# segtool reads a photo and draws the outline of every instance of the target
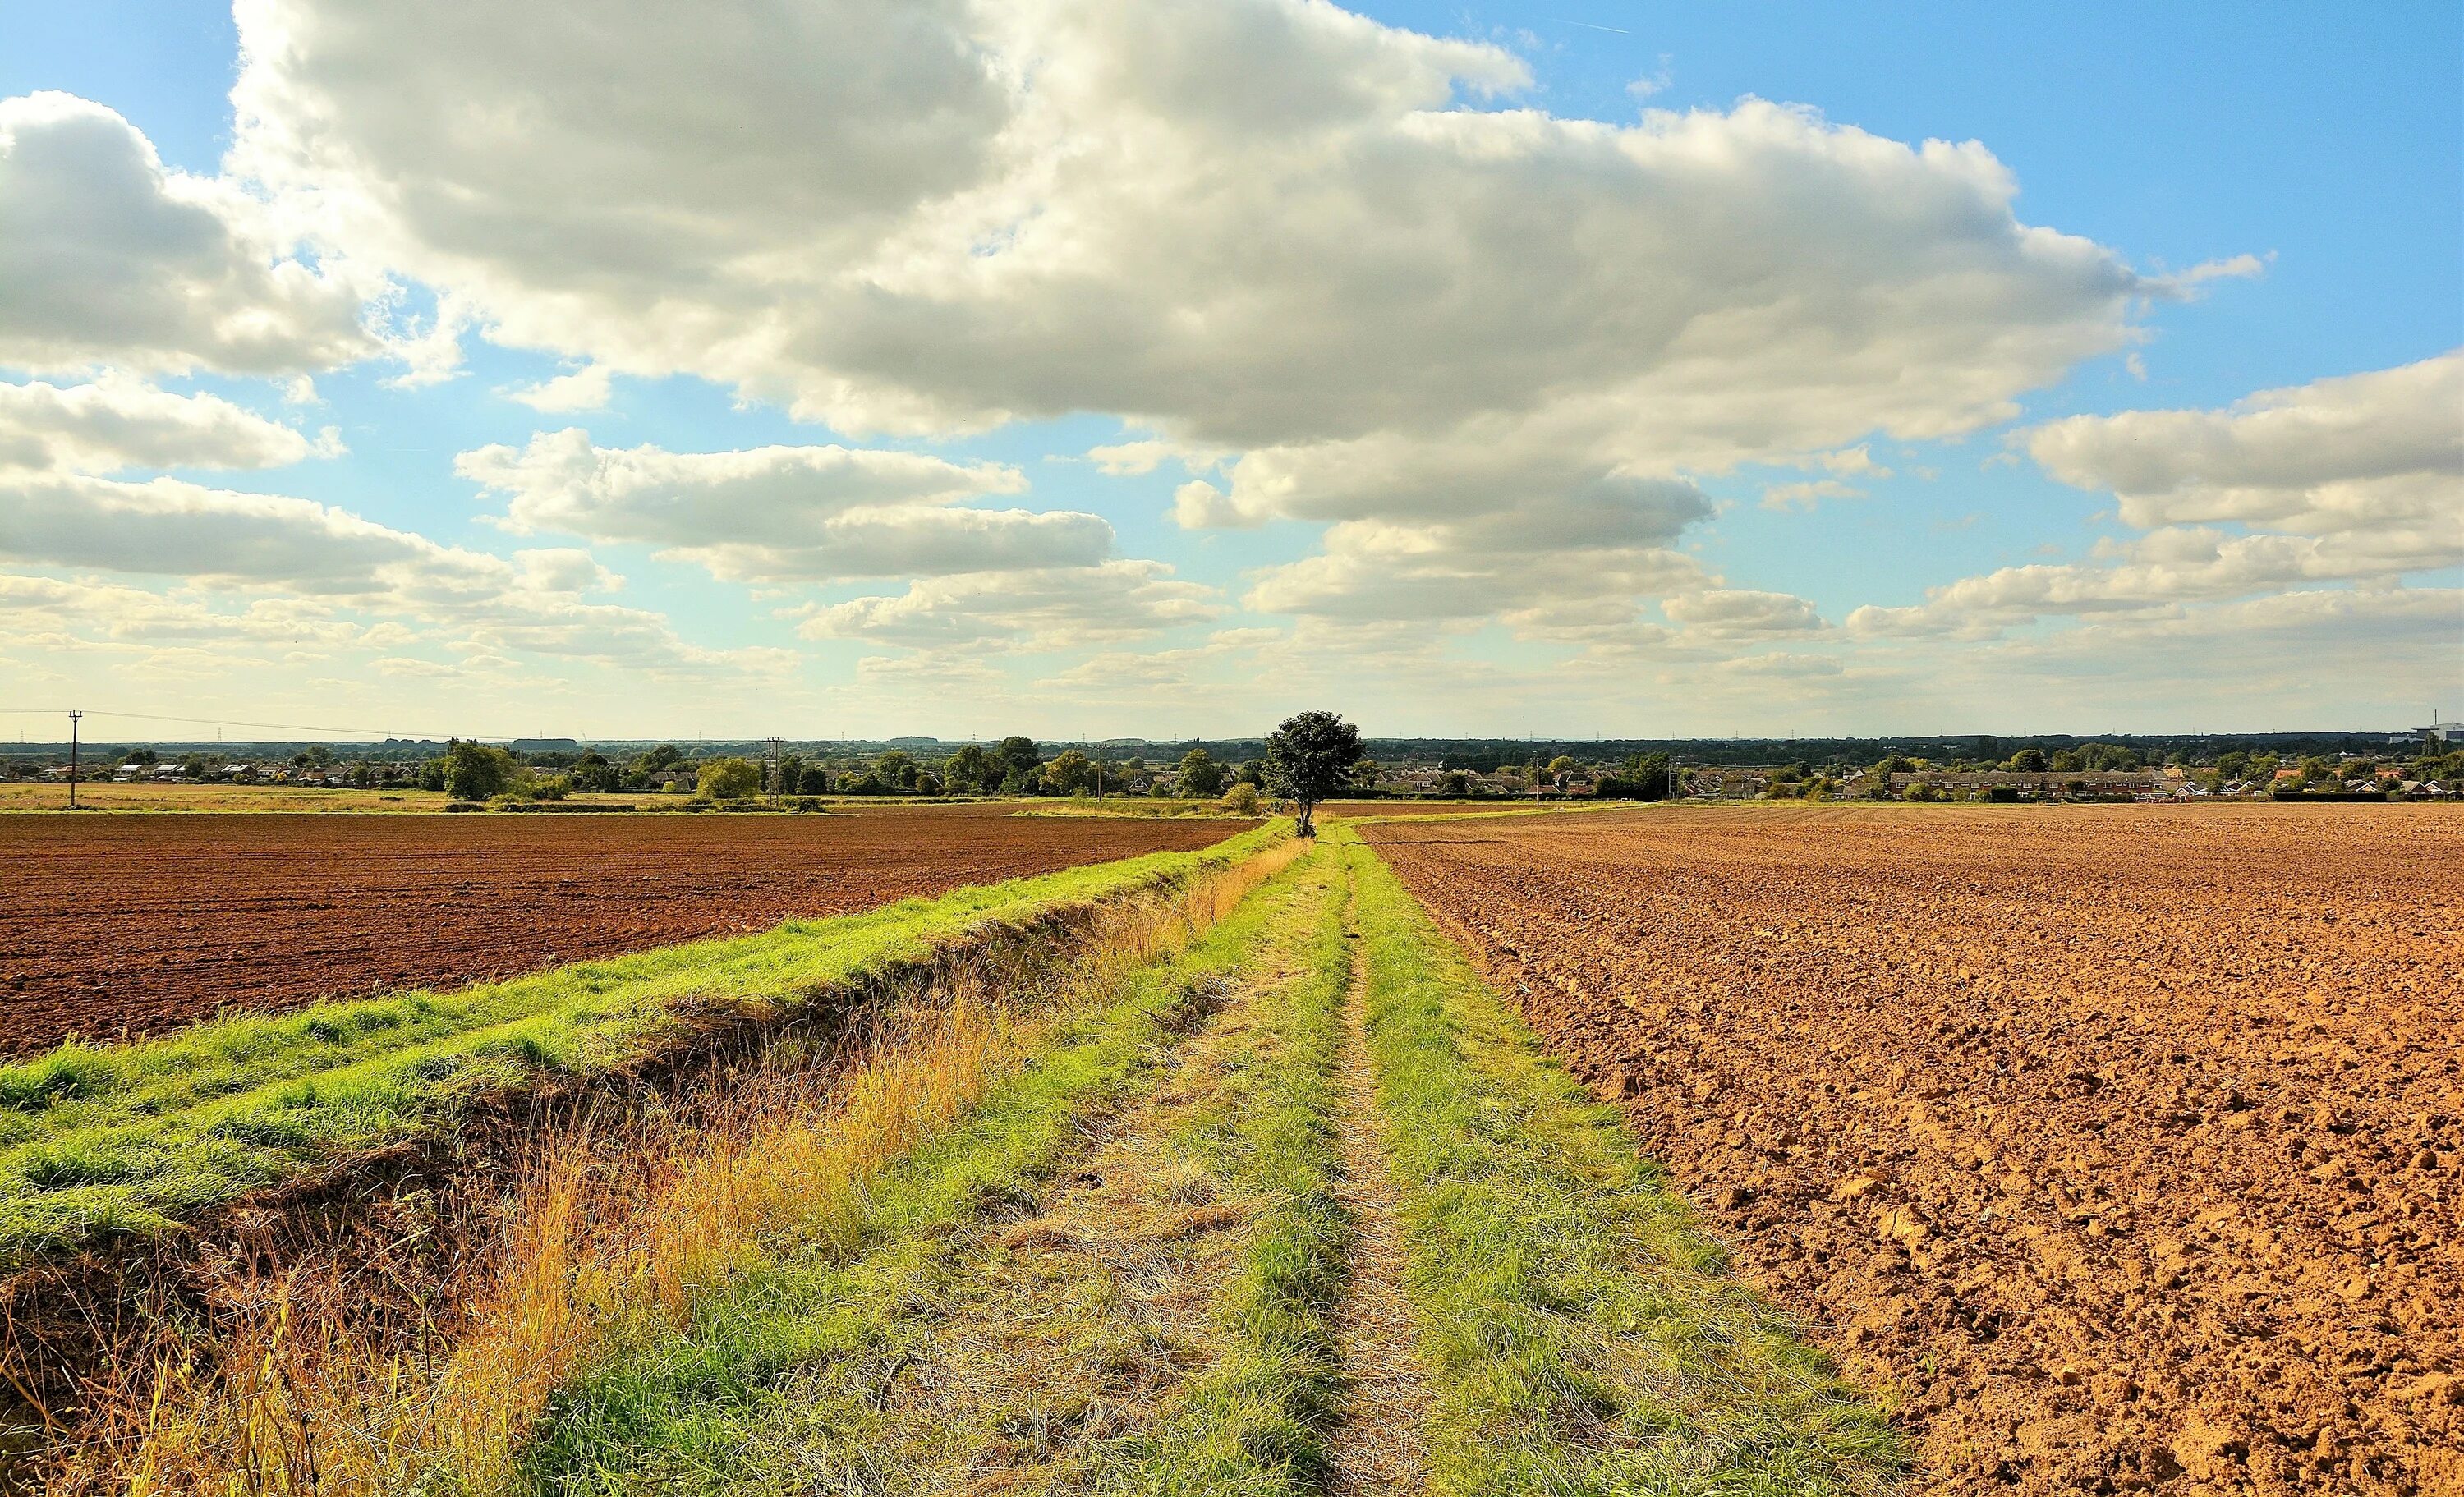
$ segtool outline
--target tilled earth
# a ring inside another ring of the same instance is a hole
[[[2464,1492],[2464,816],[2435,806],[2216,805],[2035,808],[1657,807],[1625,814],[1365,828],[1416,892],[1472,947],[1570,1065],[1623,1107],[1647,1147],[1702,1200],[1750,1278],[1807,1316],[1846,1365],[1901,1406],[1931,1492],[2229,1491],[2392,1494]]]
[[[165,1030],[230,1008],[275,1009],[374,990],[453,985],[567,961],[769,925],[787,917],[848,914],[912,896],[1157,850],[1203,848],[1247,825],[1210,820],[1011,817],[1008,805],[942,805],[828,815],[0,815],[0,1055],[37,1052],[73,1034],[99,1040]]]

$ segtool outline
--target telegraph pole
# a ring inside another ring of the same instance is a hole
[[[72,728],[72,758],[69,780],[69,809],[77,809],[79,757],[79,722],[83,715],[80,710],[71,710],[68,714]]]

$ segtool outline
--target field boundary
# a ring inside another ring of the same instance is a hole
[[[1905,1459],[1897,1435],[1781,1312],[1729,1275],[1726,1254],[1616,1115],[1541,1051],[1537,1038],[1489,988],[1387,865],[1348,828],[1340,828],[1368,977],[1368,1037],[1403,1224],[1403,1288],[1418,1330],[1420,1365],[1437,1401],[1428,1436],[1430,1490],[1487,1496],[1573,1490],[1742,1490],[1876,1497],[1896,1487]]]

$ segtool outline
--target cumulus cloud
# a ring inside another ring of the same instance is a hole
[[[201,579],[220,583],[278,584],[308,593],[338,594],[381,591],[417,569],[469,572],[495,560],[445,547],[335,508],[290,496],[219,490],[164,477],[137,484],[77,475],[41,475],[16,485],[21,503],[0,507],[0,556],[61,566]]]
[[[1746,640],[1821,631],[1826,626],[1809,601],[1787,593],[1736,589],[1711,589],[1670,597],[1661,604],[1663,613],[1694,634],[1724,641]]]
[[[2212,527],[2169,527],[2114,547],[2098,561],[2007,567],[1928,590],[1925,604],[1908,607],[1862,606],[1847,615],[1846,627],[1866,636],[1983,638],[2048,617],[2173,611],[2186,605],[2243,598],[2342,581],[2385,583],[2409,572],[2456,563],[2457,542],[2425,544],[2420,538],[2392,533],[2320,538],[2270,534],[2233,535]]]
[[[1172,578],[1172,567],[1152,561],[1113,560],[1095,566],[1031,571],[982,572],[919,580],[899,595],[860,598],[809,610],[798,632],[809,639],[850,638],[918,649],[960,646],[1041,649],[1111,642],[1214,618],[1221,612],[1213,588]]]
[[[2053,476],[2076,487],[2115,493],[2123,520],[2134,526],[2233,522],[2318,536],[2390,526],[2439,531],[2452,541],[2464,507],[2464,350],[2403,366],[2260,392],[2221,410],[2150,410],[2070,418],[2034,429],[2024,435],[2028,452]]]
[[[105,363],[128,369],[270,374],[334,366],[378,352],[379,342],[361,323],[362,296],[351,284],[283,253],[257,207],[228,184],[167,171],[144,136],[109,108],[61,93],[38,93],[0,102],[0,363],[32,370],[76,369]]]
[[[331,606],[312,599],[258,598],[237,605],[223,605],[196,589],[185,588],[166,593],[92,578],[65,579],[0,574],[0,617],[6,617],[13,641],[71,646],[90,638],[126,645],[215,643],[338,649],[366,642],[367,627],[341,618]]]
[[[506,390],[506,398],[542,412],[568,413],[605,408],[612,393],[612,375],[605,366],[594,363],[537,384]]]
[[[595,447],[582,429],[537,434],[523,449],[491,445],[457,456],[456,473],[509,499],[503,523],[519,534],[553,529],[599,540],[650,543],[731,580],[825,580],[1090,566],[1109,555],[1113,535],[1107,521],[1087,513],[959,508],[958,500],[1024,490],[1026,481],[1016,469],[997,463],[960,464],[926,454],[826,446],[777,446],[736,451],[676,454],[649,445],[622,450]]]
[[[1669,546],[1686,525],[1709,513],[1709,503],[1692,485],[1675,480],[1610,480],[1568,495],[1530,495],[1510,510],[1478,511],[1441,520],[1368,519],[1343,521],[1328,531],[1322,554],[1262,571],[1244,601],[1255,610],[1354,621],[1463,622],[1495,615],[1528,636],[1567,638],[1625,625],[1635,617],[1638,600],[1705,583],[1701,565]]]
[[[683,640],[662,614],[591,600],[622,582],[582,551],[542,547],[505,558],[439,543],[330,506],[290,496],[225,491],[165,478],[136,484],[78,475],[41,475],[19,484],[20,505],[0,506],[0,557],[49,566],[179,579],[172,603],[131,611],[131,618],[185,617],[198,633],[211,617],[231,620],[331,618],[341,610],[375,618],[409,619],[468,650],[520,650],[619,664],[665,676],[725,670],[778,671],[794,657],[776,649],[708,650]],[[0,611],[26,609],[54,592],[0,598]],[[82,588],[91,596],[96,583],[19,580],[45,588]],[[113,594],[156,596],[112,582]],[[240,600],[237,611],[214,601],[218,596]]]
[[[1175,495],[1174,517],[1193,529],[1290,518],[1421,527],[1439,547],[1472,523],[1617,484],[1833,451],[1877,431],[1910,440],[1954,435],[2016,414],[2015,398],[2129,341],[2133,299],[2181,289],[2137,275],[2100,245],[2018,221],[2012,175],[1979,143],[1901,143],[1761,99],[1616,125],[1484,105],[1529,86],[1526,66],[1499,47],[1414,34],[1306,0],[1039,1],[1000,7],[854,0],[715,17],[653,5],[541,4],[516,26],[475,0],[404,12],[247,0],[234,164],[350,253],[440,287],[501,341],[646,376],[691,371],[847,430],[945,431],[1011,418],[1107,411],[1154,435],[1089,454],[1110,473],[1149,473],[1171,453],[1241,454],[1220,479],[1196,475]],[[1395,601],[1425,614],[1433,588],[1401,588]],[[1581,605],[1616,608],[1604,581]]]
[[[2121,520],[2146,533],[2101,546],[2090,561],[2008,567],[1932,589],[1920,606],[1858,608],[1845,621],[1851,631],[1869,636],[1982,638],[2047,617],[2178,612],[2183,606],[2315,588],[2337,581],[2385,588],[2407,575],[2464,565],[2464,353],[2453,353],[2397,368],[2261,392],[2222,410],[2139,411],[2054,422],[2021,435],[2030,454],[2053,475],[2077,487],[2113,492]]]
[[[11,471],[103,473],[130,468],[183,467],[255,469],[284,466],[316,455],[337,455],[340,441],[331,435],[315,443],[296,430],[211,394],[178,395],[123,376],[107,376],[97,383],[61,386],[40,382],[0,385],[0,475]]]

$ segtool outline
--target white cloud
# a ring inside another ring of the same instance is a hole
[[[68,475],[40,475],[16,484],[18,503],[0,507],[0,555],[60,566],[191,578],[220,583],[278,584],[311,594],[373,593],[422,570],[448,568],[469,573],[495,561],[475,553],[458,552],[325,505],[288,496],[217,490],[165,477],[138,483]]]
[[[1328,531],[1323,554],[1261,572],[1245,601],[1255,610],[1354,621],[1465,622],[1495,616],[1527,637],[1573,638],[1629,624],[1639,600],[1705,584],[1701,564],[1669,546],[1686,525],[1709,513],[1708,501],[1689,484],[1665,480],[1612,480],[1572,495],[1530,495],[1512,508],[1439,520],[1359,519],[1341,522]]]
[[[0,383],[0,475],[11,471],[99,473],[133,468],[187,467],[252,469],[279,467],[314,456],[339,455],[339,440],[330,437],[316,444],[291,428],[270,421],[215,395],[177,395],[123,376],[107,376],[96,383],[60,387],[44,382]]]
[[[1078,513],[959,508],[958,500],[1022,491],[1026,481],[1015,468],[994,463],[964,465],[926,454],[826,446],[777,446],[736,451],[676,454],[650,445],[622,450],[593,447],[585,430],[536,434],[526,447],[492,446],[460,454],[455,472],[510,499],[504,523],[518,534],[554,529],[599,540],[653,544],[732,580],[822,580],[1091,566],[1109,555],[1113,532],[1099,517]]]
[[[253,203],[227,184],[167,171],[144,136],[109,108],[62,93],[35,93],[0,102],[0,364],[33,370],[67,370],[107,363],[129,369],[180,372],[201,367],[250,375],[338,366],[379,351],[378,341],[361,325],[362,296],[352,285],[285,254]]]
[[[1210,620],[1221,612],[1213,588],[1172,579],[1170,566],[1150,561],[1115,560],[1093,566],[1033,571],[985,572],[917,580],[901,595],[860,598],[810,610],[798,632],[810,639],[853,638],[925,649],[962,646],[1050,649],[1138,637],[1176,626]]]
[[[506,398],[542,412],[566,413],[604,409],[612,394],[612,373],[604,365],[593,363],[545,381],[506,391]]]
[[[397,12],[246,0],[234,163],[350,253],[435,285],[502,341],[647,377],[691,371],[847,429],[958,430],[1006,419],[1106,411],[1155,435],[1089,453],[1108,473],[1149,473],[1171,452],[1242,453],[1220,484],[1193,477],[1173,506],[1184,526],[1251,525],[1275,517],[1426,528],[1441,549],[1458,527],[1620,484],[1831,451],[1879,431],[1908,440],[1951,436],[2017,414],[2016,397],[2130,341],[2133,300],[2188,287],[2141,277],[2094,243],[2018,222],[2012,175],[1979,143],[1900,143],[1755,99],[1726,112],[1651,113],[1629,127],[1463,103],[1528,86],[1525,65],[1498,47],[1420,36],[1305,0],[1040,0],[997,7],[838,0],[737,19],[648,5],[539,4],[517,26],[476,0]],[[1425,617],[1431,589],[1402,587],[1395,601]],[[1581,608],[1610,609],[1605,583]]]
[[[1159,439],[1140,439],[1090,448],[1084,455],[1110,476],[1137,476],[1152,473],[1168,461],[1178,463],[1194,471],[1219,464],[1227,454],[1218,450],[1199,449]]]
[[[2224,410],[2159,410],[2068,418],[2026,432],[2027,451],[2054,476],[2078,488],[2114,492],[2124,522],[2143,529],[2170,524],[2237,522],[2316,536],[2389,527],[2436,531],[2452,542],[2464,508],[2464,350],[2399,367],[2257,393]]]
[[[2126,541],[2106,543],[2091,561],[2007,567],[1929,590],[1921,606],[1860,606],[1845,620],[1850,630],[1867,636],[1982,638],[2044,618],[2097,614],[2175,615],[2183,606],[2312,589],[2336,581],[2385,588],[2405,576],[2464,565],[2464,353],[2453,353],[2402,367],[2257,393],[2223,410],[2140,411],[2057,421],[2022,434],[2029,451],[2052,475],[2077,487],[2112,491],[2123,521],[2146,532]]]
[[[1909,607],[1861,606],[1847,615],[1846,627],[1862,636],[1982,638],[2047,617],[2175,610],[2181,605],[2274,593],[2337,581],[2387,582],[2404,574],[2452,564],[2457,560],[2453,544],[2443,549],[2401,534],[2317,538],[2267,534],[2236,536],[2210,527],[2174,527],[2150,533],[2117,548],[2102,561],[2016,565],[1927,590],[1926,604]]]
[[[1811,511],[1826,498],[1851,498],[1864,496],[1865,491],[1836,479],[1826,478],[1768,486],[1759,504],[1765,509]]]
[[[0,557],[55,567],[180,579],[178,615],[200,627],[214,617],[326,618],[341,609],[374,618],[412,620],[465,649],[517,650],[621,664],[668,677],[724,670],[778,671],[794,658],[789,651],[764,649],[707,649],[685,642],[662,614],[588,600],[622,582],[581,551],[550,547],[517,552],[510,559],[441,544],[333,507],[289,496],[217,490],[165,478],[139,483],[47,474],[19,484],[20,505],[0,506]],[[30,605],[33,593],[14,604],[0,599],[0,612]],[[237,615],[215,599],[239,599]],[[121,593],[158,597],[111,583]]]
[[[1742,640],[1821,631],[1826,627],[1811,602],[1787,593],[1736,589],[1713,589],[1683,594],[1664,600],[1661,611],[1691,633],[1714,640]]]

